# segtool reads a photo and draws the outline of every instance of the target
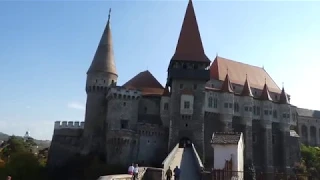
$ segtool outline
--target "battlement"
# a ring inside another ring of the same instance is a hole
[[[107,96],[107,98],[111,98],[124,99],[139,99],[141,96],[141,91],[133,89],[125,89],[127,88],[116,86],[118,87],[113,87],[109,89]]]
[[[84,126],[85,122],[73,121],[55,121],[54,129],[84,129]]]

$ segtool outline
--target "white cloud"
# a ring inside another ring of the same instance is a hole
[[[67,104],[67,107],[70,108],[74,109],[85,110],[85,106],[81,103],[75,102],[71,102]]]

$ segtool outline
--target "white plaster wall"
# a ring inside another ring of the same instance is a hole
[[[238,144],[238,155],[237,153],[238,157],[237,155],[238,159],[237,170],[239,173],[238,172],[238,177],[241,179],[243,179],[243,174],[245,173],[241,173],[244,171],[244,143],[242,134],[241,133],[241,137]]]
[[[232,170],[235,171],[238,169],[238,146],[237,144],[233,144],[223,145],[214,144],[213,146],[214,150],[214,169],[223,169],[225,165],[226,160],[230,160],[232,154],[232,162],[233,160]]]

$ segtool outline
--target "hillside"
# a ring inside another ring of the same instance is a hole
[[[44,140],[40,140],[34,139],[34,142],[38,145],[40,149],[49,147],[51,142],[52,141]],[[9,137],[10,136],[4,133],[0,132],[0,141],[6,141]]]

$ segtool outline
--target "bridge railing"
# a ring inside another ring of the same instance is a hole
[[[204,169],[204,166],[199,155],[198,154],[195,148],[194,144],[192,144],[192,149],[196,165],[198,168],[200,174]]]
[[[166,176],[165,175],[165,173],[170,165],[174,157],[174,156],[178,150],[179,148],[179,142],[172,150],[165,159],[162,163],[163,172],[162,173],[162,177]]]

